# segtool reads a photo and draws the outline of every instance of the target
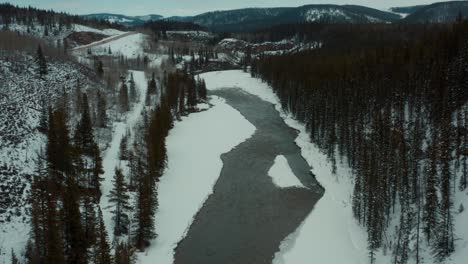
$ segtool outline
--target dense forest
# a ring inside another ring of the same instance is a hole
[[[152,21],[147,23],[143,25],[143,28],[147,28],[152,30],[155,32],[176,31],[206,31],[206,28],[203,27],[197,24],[190,22],[183,22],[173,21],[164,20],[160,21]]]
[[[419,250],[423,243],[430,245],[434,256],[439,260],[446,259],[454,250],[455,233],[453,221],[454,214],[464,210],[463,204],[454,204],[454,193],[467,188],[468,162],[467,122],[468,118],[468,21],[460,20],[452,25],[344,25],[340,26],[304,25],[296,26],[307,36],[312,37],[321,32],[335,38],[325,38],[322,49],[278,56],[264,56],[252,63],[252,74],[270,84],[280,99],[283,108],[293,114],[297,119],[306,124],[311,140],[325,152],[335,168],[338,160],[347,163],[354,173],[354,194],[352,198],[352,207],[355,218],[368,230],[368,246],[371,263],[375,261],[375,252],[383,247],[391,249],[395,263],[408,263],[409,259],[414,257],[417,263],[422,263]],[[397,217],[396,241],[392,244],[387,236],[390,223]],[[287,34],[287,26],[283,26],[285,30],[279,31],[268,37],[280,38]]]

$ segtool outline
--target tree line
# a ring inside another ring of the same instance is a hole
[[[424,241],[430,245],[433,254],[437,260],[445,260],[455,250],[454,214],[464,210],[463,205],[455,204],[454,194],[467,188],[467,167],[468,143],[467,139],[468,101],[468,22],[460,20],[452,25],[415,26],[385,25],[342,25],[350,40],[346,42],[329,40],[322,48],[301,53],[278,56],[262,57],[252,63],[252,75],[261,78],[271,86],[280,99],[282,107],[306,125],[311,141],[327,154],[335,172],[338,158],[347,163],[354,173],[354,190],[352,200],[353,215],[367,231],[370,262],[375,262],[375,253],[383,247],[392,249],[393,263],[407,263],[411,257],[421,264],[420,248]],[[396,232],[390,242],[387,234],[391,219],[399,217]],[[361,32],[375,32],[362,37]]]

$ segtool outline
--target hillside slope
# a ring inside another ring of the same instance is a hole
[[[417,10],[406,17],[402,22],[407,23],[445,23],[454,22],[460,14],[464,17],[468,17],[468,1],[452,1],[448,2],[442,2],[436,3],[418,8]]]

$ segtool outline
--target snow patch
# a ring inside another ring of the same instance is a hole
[[[272,179],[275,185],[281,188],[292,188],[290,187],[306,188],[298,179],[294,174],[289,165],[287,159],[282,155],[280,155],[275,158],[274,164],[269,170],[268,174]]]

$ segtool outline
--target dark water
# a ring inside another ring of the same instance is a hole
[[[283,239],[297,228],[311,211],[323,192],[310,172],[310,168],[300,154],[300,150],[294,141],[299,133],[286,125],[272,104],[263,101],[257,97],[243,92],[239,89],[226,89],[211,93],[226,99],[228,104],[236,109],[257,128],[255,134],[249,139],[222,156],[224,166],[212,194],[198,213],[185,238],[177,246],[175,254],[175,264],[254,264],[271,263]],[[303,184],[309,188],[292,188],[282,189],[275,186],[268,174],[277,155],[284,155],[294,173]]]

